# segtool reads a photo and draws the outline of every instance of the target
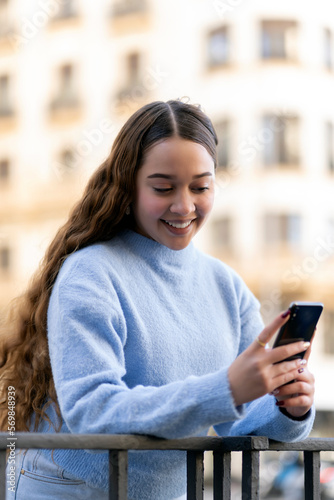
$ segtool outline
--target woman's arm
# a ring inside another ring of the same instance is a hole
[[[308,347],[303,363],[298,360],[273,364],[292,355],[291,346],[295,353],[303,351],[306,347],[302,342],[274,349],[266,349],[255,340],[235,361],[230,367],[229,372],[232,393],[237,404],[247,402],[247,409],[245,418],[234,423],[231,429],[231,435],[241,435],[250,434],[267,436],[272,439],[284,441],[293,441],[306,438],[311,431],[315,415],[313,402],[314,394],[314,377],[309,371],[306,364],[310,354],[310,347]],[[266,344],[287,320],[286,316],[279,316],[261,332],[258,338],[262,344]],[[217,433],[224,432],[224,425],[216,427]],[[293,380],[294,382],[287,385],[283,385]]]

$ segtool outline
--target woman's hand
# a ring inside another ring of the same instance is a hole
[[[284,408],[293,416],[299,417],[307,413],[313,402],[314,386],[313,376],[304,368],[310,353],[309,347],[311,343],[297,342],[271,349],[263,347],[275,334],[280,327],[285,324],[290,314],[287,312],[280,315],[261,332],[258,338],[242,353],[236,359],[230,367],[228,372],[231,390],[236,406],[252,401],[268,393],[274,394],[280,400],[279,405]],[[291,361],[282,360],[308,350],[304,360],[298,359]],[[286,386],[287,382],[294,382]]]
[[[311,352],[311,347],[308,348],[304,357],[305,364],[304,367],[304,371],[300,373],[293,383],[275,389],[272,394],[277,398],[277,406],[285,409],[292,417],[301,417],[307,413],[312,406],[314,399],[314,394],[315,390],[314,387],[315,383],[314,376],[309,371],[306,365]]]

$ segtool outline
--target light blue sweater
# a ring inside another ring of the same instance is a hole
[[[48,335],[52,369],[63,420],[61,432],[71,433],[146,434],[166,438],[176,438],[205,435],[212,424],[220,435],[262,434],[277,440],[296,440],[305,438],[310,432],[314,417],[314,410],[302,421],[295,421],[283,415],[276,406],[274,397],[266,396],[248,405],[234,407],[227,375],[228,368],[238,354],[248,346],[263,328],[257,301],[237,274],[220,261],[202,253],[191,244],[182,251],[174,251],[131,231],[125,231],[110,241],[85,248],[68,257],[61,269],[52,292],[48,314]],[[185,452],[149,452],[130,452],[129,463],[129,498],[141,500],[167,500],[181,495],[185,490]],[[108,454],[69,450],[56,450],[53,459],[63,468],[89,484],[105,490],[108,486]],[[43,425],[41,432],[54,432]],[[49,415],[56,420],[51,409]]]

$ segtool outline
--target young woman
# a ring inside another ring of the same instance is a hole
[[[167,438],[205,435],[211,425],[221,435],[257,434],[280,440],[299,440],[309,435],[314,417],[313,400],[314,380],[303,360],[275,363],[304,350],[309,357],[309,344],[298,343],[269,350],[265,345],[287,319],[288,313],[282,314],[264,329],[259,313],[259,303],[234,271],[218,260],[204,254],[194,247],[192,239],[205,222],[213,206],[217,139],[211,121],[198,107],[178,101],[147,104],[130,118],[117,136],[110,155],[91,178],[83,196],[51,244],[40,269],[21,303],[17,307],[15,328],[4,343],[1,376],[3,394],[9,385],[16,389],[16,431],[73,433],[144,434]],[[8,499],[106,499],[108,486],[108,457],[106,453],[92,453],[82,450],[29,450],[18,454],[15,490],[8,493]],[[129,499],[168,500],[184,496],[186,481],[184,452],[130,452],[129,461]],[[7,431],[7,402],[2,405],[2,430]]]

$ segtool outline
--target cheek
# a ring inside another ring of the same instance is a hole
[[[211,211],[213,207],[214,199],[214,193],[211,193],[211,194],[202,199],[199,207],[200,211],[203,215],[209,214]]]
[[[166,208],[166,202],[151,196],[143,194],[137,198],[137,208],[139,213],[149,216],[153,216],[159,217],[165,212]]]

